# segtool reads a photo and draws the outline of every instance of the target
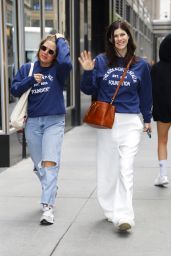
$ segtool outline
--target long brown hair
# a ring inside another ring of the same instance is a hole
[[[114,46],[114,31],[119,28],[123,30],[128,34],[129,38],[127,46],[127,53],[126,53],[124,66],[126,66],[132,57],[133,57],[133,59],[132,63],[134,63],[136,62],[136,58],[134,54],[136,49],[136,46],[133,39],[129,26],[126,21],[117,20],[108,26],[106,33],[105,48],[106,55],[108,60],[108,66],[110,67],[114,65],[114,66],[118,66],[117,61],[118,54]]]

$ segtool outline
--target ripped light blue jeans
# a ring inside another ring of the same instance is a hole
[[[65,123],[65,115],[56,115],[52,116],[44,116],[40,117],[28,118],[26,123],[25,132],[26,139],[30,155],[34,164],[34,168],[36,168],[36,173],[40,180],[42,188],[41,203],[50,205],[54,207],[57,190],[57,181],[60,164],[61,149],[63,140]],[[47,167],[43,167],[41,163],[45,161],[55,162],[54,166]]]

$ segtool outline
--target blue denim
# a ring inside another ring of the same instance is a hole
[[[57,181],[58,171],[59,169],[57,165],[56,166],[40,168],[39,171],[41,177],[40,179],[42,187],[41,203],[43,204],[47,204],[51,206],[54,206],[57,192]]]
[[[44,204],[54,205],[57,191],[57,183],[58,173],[60,166],[61,149],[63,140],[65,123],[65,115],[57,115],[53,116],[47,116],[31,118],[27,119],[25,130],[26,139],[31,158],[37,171],[36,173],[41,183],[42,189],[41,203]],[[49,167],[42,167],[42,161],[48,161],[55,162],[55,166]]]

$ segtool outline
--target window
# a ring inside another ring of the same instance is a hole
[[[6,46],[7,54],[7,68],[8,66],[7,75],[8,75],[7,80],[7,87],[9,98],[7,99],[9,104],[8,107],[9,109],[8,114],[9,112],[9,116],[11,112],[16,99],[13,96],[10,91],[11,89],[11,83],[13,79],[15,71],[15,58],[16,60],[15,41],[14,39],[15,35],[15,21],[14,23],[15,17],[15,12],[14,3],[12,2],[8,3],[6,0],[6,8],[7,18],[5,26],[7,47]]]
[[[45,10],[49,11],[48,10],[50,11],[53,10],[53,0],[45,0]]]
[[[30,24],[31,20],[29,16],[25,15],[24,18],[25,21],[24,22],[25,26],[30,26]]]
[[[138,17],[135,11],[133,11],[133,23],[135,28],[137,23]]]
[[[123,16],[123,0],[116,0],[116,2],[115,9],[117,13],[121,16]]]
[[[33,10],[40,10],[40,5],[39,0],[33,0]]]
[[[40,20],[32,20],[32,24],[31,22],[32,27],[39,27],[40,25]]]
[[[131,9],[129,5],[126,5],[126,19],[129,23],[130,22],[130,18],[131,14],[130,16],[131,12]]]
[[[32,63],[35,59],[39,45],[41,39],[40,30],[40,0],[32,0],[31,2],[31,6],[27,7],[26,2],[28,1],[24,0],[25,1],[24,10],[24,14],[25,18],[27,15],[27,23],[25,23],[24,31],[25,31],[25,55],[25,61],[28,62],[32,61]]]
[[[143,34],[144,32],[144,24],[142,20],[140,18],[140,30]]]
[[[48,27],[52,27],[52,29],[54,25],[53,20],[45,20],[45,26]]]
[[[1,104],[1,85],[2,85],[1,80],[0,80],[0,130],[2,129],[2,113],[1,112],[2,111],[2,104]],[[1,65],[0,65],[0,79],[1,79]],[[1,64],[1,63],[0,63]]]

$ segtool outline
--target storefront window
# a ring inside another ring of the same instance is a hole
[[[58,12],[57,14],[58,6],[58,2],[61,2],[59,1],[45,1],[45,12],[44,10],[45,16],[45,33],[46,35],[48,31],[51,32],[53,32],[51,31],[57,32],[58,28],[57,30],[58,22]],[[64,0],[63,2],[65,2]]]
[[[84,42],[84,0],[80,0],[80,52],[81,52],[85,49]]]
[[[53,0],[45,0],[45,10],[53,10]]]
[[[2,130],[2,105],[1,96],[1,92],[2,88],[1,87],[2,87],[1,80],[1,63],[0,65],[0,130]],[[0,47],[1,49],[1,44]]]
[[[38,0],[30,1],[30,3],[27,3],[29,2],[25,0],[24,3],[24,14],[25,20],[28,22],[25,22],[25,26],[24,30],[25,34],[25,61],[27,62],[31,62],[35,61],[36,56],[39,45],[41,39],[40,26],[40,1]]]
[[[0,130],[2,130],[2,98],[1,100],[2,95],[1,90],[2,92],[2,82],[1,67],[1,61],[0,62]],[[2,49],[1,42],[0,40],[0,49]],[[1,56],[1,50],[0,52],[0,58]],[[1,29],[0,27],[0,31],[1,33]],[[1,60],[1,58],[0,59]]]
[[[86,0],[81,0],[80,3],[80,51],[81,53],[84,49],[88,50],[91,50],[91,2]]]
[[[9,114],[10,114],[13,108],[13,105],[15,101],[14,95],[13,97],[10,91],[11,91],[11,83],[13,79],[15,72],[15,51],[14,34],[14,30],[15,32],[14,25],[14,20],[15,16],[14,9],[14,5],[13,1],[6,1],[6,25],[7,49],[7,59],[8,73],[7,88],[8,94],[9,110]]]
[[[33,0],[33,10],[40,10],[40,4],[39,0]],[[25,2],[27,2],[26,0]]]
[[[88,11],[87,16],[88,29],[87,33],[88,31],[88,49],[91,50],[91,36],[92,38],[91,34],[92,28],[91,19],[92,21],[91,12],[91,7],[92,9],[91,5],[91,1],[87,1],[87,7]]]

